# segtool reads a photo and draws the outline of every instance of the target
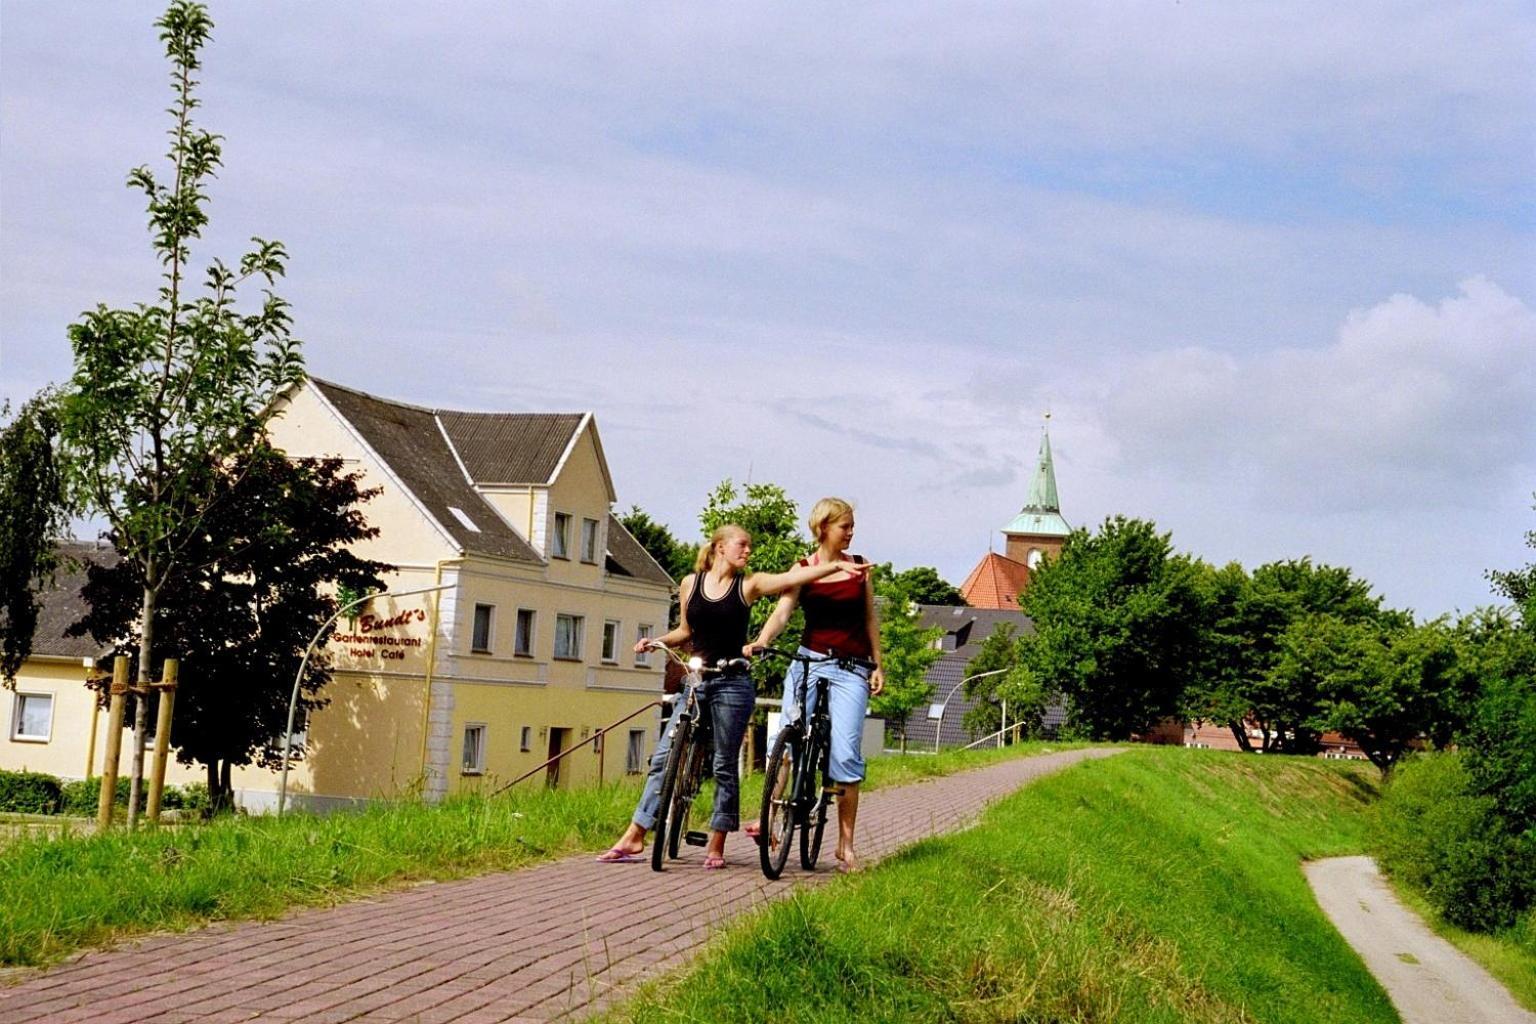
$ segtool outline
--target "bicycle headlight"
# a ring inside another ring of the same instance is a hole
[[[687,665],[690,671],[700,671],[705,663],[700,656],[694,656],[689,658]]]

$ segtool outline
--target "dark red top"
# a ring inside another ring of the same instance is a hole
[[[873,648],[868,634],[865,589],[868,584],[867,578],[851,577],[833,581],[820,580],[801,586],[800,605],[804,612],[806,625],[802,645],[818,653],[867,658],[872,656]],[[814,564],[808,559],[803,559],[798,563],[803,566]],[[860,564],[865,560],[860,556],[853,556],[852,560]]]

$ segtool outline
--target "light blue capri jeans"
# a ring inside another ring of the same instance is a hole
[[[866,772],[862,749],[862,733],[870,695],[868,669],[846,669],[819,652],[801,646],[799,654],[821,659],[811,665],[808,674],[810,692],[807,708],[813,714],[823,690],[829,692],[830,736],[829,773],[833,781],[840,783],[858,783],[863,781]],[[800,682],[805,669],[801,664],[792,662],[786,673],[782,703],[783,723],[790,724],[798,715]]]

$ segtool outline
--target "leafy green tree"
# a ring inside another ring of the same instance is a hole
[[[1333,616],[1317,616],[1301,621],[1302,635],[1287,634],[1280,665],[1283,670],[1304,659],[1314,662],[1302,670],[1318,673],[1318,712],[1308,724],[1318,731],[1334,730],[1355,741],[1373,763],[1386,775],[1416,741],[1436,733],[1446,742],[1454,731],[1465,690],[1456,637],[1443,619],[1416,626],[1390,628],[1367,622],[1348,622]]]
[[[693,571],[696,549],[677,540],[668,527],[657,521],[637,506],[632,506],[629,512],[618,516],[620,522],[675,581],[680,582],[682,577]]]
[[[383,588],[379,575],[392,567],[356,556],[350,548],[379,534],[365,522],[360,505],[379,492],[360,489],[357,473],[344,473],[339,459],[289,461],[282,452],[265,446],[213,472],[216,488],[199,533],[182,547],[183,570],[165,582],[160,591],[158,632],[165,644],[185,651],[171,732],[179,761],[205,765],[212,806],[227,806],[231,798],[230,768],[254,762],[273,767],[280,751],[292,686],[303,652],[321,624],[339,608],[338,593],[366,593]],[[144,586],[141,564],[124,560],[111,567],[91,566],[85,592],[91,611],[75,629],[109,646],[134,635],[139,623],[139,599]],[[300,708],[306,715],[327,702],[321,691],[331,674],[324,652],[316,651],[301,682]]]
[[[1151,522],[1118,516],[1107,519],[1095,534],[1079,529],[1068,538],[1059,557],[1040,565],[1020,603],[1037,630],[1020,641],[1021,662],[1044,693],[1058,692],[1066,696],[1069,726],[1095,739],[1125,739],[1178,712],[1188,674],[1198,655],[1200,606],[1198,571],[1190,558],[1173,553],[1168,534],[1159,534]]]
[[[1354,578],[1347,568],[1318,565],[1307,558],[1267,563],[1249,575],[1235,562],[1218,570],[1202,564],[1196,568],[1202,597],[1201,636],[1197,667],[1185,696],[1184,714],[1191,719],[1217,722],[1228,727],[1244,750],[1255,750],[1248,728],[1254,726],[1262,737],[1258,750],[1303,753],[1316,750],[1318,733],[1306,724],[1318,714],[1320,692],[1314,679],[1294,660],[1285,671],[1278,671],[1285,636],[1321,615],[1338,622],[1406,626],[1412,623],[1404,614],[1384,610],[1366,582]],[[1292,647],[1302,641],[1292,635]]]
[[[907,721],[912,711],[927,704],[932,696],[932,686],[926,678],[927,671],[943,654],[935,644],[944,631],[936,627],[921,628],[919,609],[907,590],[904,575],[895,575],[876,569],[874,584],[879,613],[884,687],[881,693],[870,700],[870,711],[895,727],[901,747],[905,750]]]
[[[966,602],[959,590],[942,578],[934,568],[926,566],[917,566],[896,574],[896,580],[914,603],[926,605],[966,606]]]
[[[7,686],[14,686],[14,676],[31,652],[39,610],[37,593],[49,581],[58,565],[57,540],[67,527],[68,507],[58,445],[59,425],[52,394],[44,393],[29,401],[9,423],[9,405],[0,410],[0,676]]]
[[[250,464],[277,395],[304,376],[298,344],[290,335],[289,305],[269,290],[284,270],[286,255],[281,243],[259,240],[233,269],[215,258],[206,269],[200,294],[192,284],[190,245],[208,224],[206,183],[222,165],[221,137],[194,125],[196,72],[213,24],[204,5],[176,0],[156,23],[172,68],[170,179],[163,183],[145,166],[131,171],[128,184],[146,196],[153,248],[164,271],[156,300],[120,310],[100,305],[68,329],[76,365],[61,405],[62,430],[72,475],[93,512],[105,518],[121,556],[143,582],[137,617],[139,682],[152,680],[156,668],[158,608],[162,593],[184,572],[188,551],[200,542],[217,500],[231,491],[212,467]],[[136,820],[142,776],[148,702],[139,702],[135,713],[130,824]],[[263,301],[251,312],[236,309],[237,289],[254,278],[266,283]]]

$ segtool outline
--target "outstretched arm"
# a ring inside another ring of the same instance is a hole
[[[870,568],[870,564],[844,560],[805,566],[797,566],[783,573],[758,573],[749,577],[743,584],[743,597],[750,603],[763,596],[772,596],[840,572],[847,572],[855,577],[863,578]]]

